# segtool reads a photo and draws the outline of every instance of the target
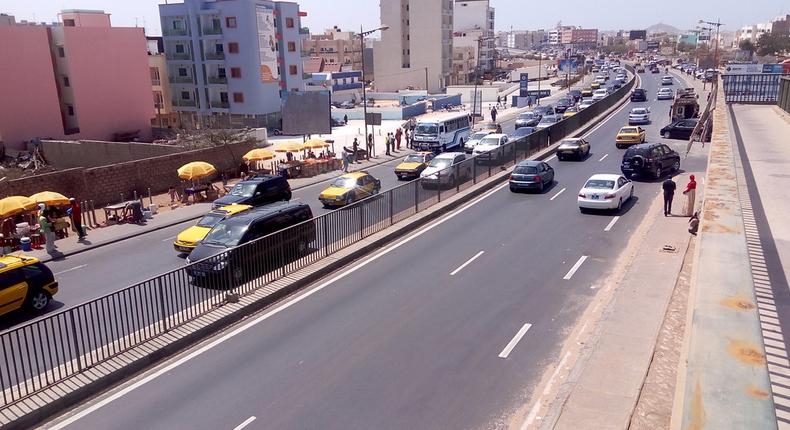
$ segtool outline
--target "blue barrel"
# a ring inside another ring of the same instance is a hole
[[[31,239],[28,237],[22,237],[20,240],[21,250],[26,252],[30,252],[32,248],[31,247]]]

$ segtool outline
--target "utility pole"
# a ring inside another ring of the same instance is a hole
[[[364,64],[364,59],[363,61],[362,71],[363,99],[363,104],[364,126],[365,126],[364,131],[363,139],[365,145],[367,145],[368,129],[367,106],[366,90],[366,86]],[[359,36],[361,49],[364,49],[364,40],[365,36],[373,33],[380,30],[383,31],[387,30],[390,26],[384,25],[382,27],[367,31],[363,31],[362,26],[360,28],[360,32]]]

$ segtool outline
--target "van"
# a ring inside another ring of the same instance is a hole
[[[36,258],[20,254],[16,255],[6,255],[0,256],[0,316],[22,308],[26,308],[34,312],[41,312],[46,309],[52,298],[58,291],[58,285],[51,270]]]
[[[239,182],[224,196],[214,201],[212,205],[212,209],[216,209],[233,204],[240,204],[254,206],[259,206],[278,201],[289,201],[292,196],[291,188],[287,181],[284,177],[277,175],[261,175]]]

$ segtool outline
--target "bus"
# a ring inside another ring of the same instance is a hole
[[[468,140],[470,133],[470,118],[468,112],[452,112],[450,113],[437,113],[422,117],[417,122],[413,132],[413,144],[415,148],[423,151],[444,152],[450,149],[456,149],[463,152],[463,145]]]

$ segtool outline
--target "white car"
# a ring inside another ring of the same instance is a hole
[[[585,98],[579,103],[578,108],[580,111],[587,108],[588,107],[595,103],[595,102],[596,101],[591,98]]]
[[[608,96],[610,92],[606,89],[600,88],[602,89],[598,89],[593,92],[592,100],[594,101],[598,101],[602,100]]]
[[[650,122],[650,112],[649,108],[637,107],[638,108],[633,108],[629,114],[628,125],[649,124]]]
[[[430,163],[420,174],[421,183],[424,188],[432,186],[452,185],[471,177],[473,167],[471,162],[463,163],[467,158],[464,153],[456,152],[446,152],[438,155],[432,159]]]
[[[615,174],[597,174],[590,177],[579,192],[577,201],[581,212],[584,213],[588,210],[592,209],[597,210],[610,210],[615,209],[620,211],[625,203],[634,196],[633,182],[621,175]]]
[[[596,75],[595,82],[602,84],[605,84],[606,80],[605,76],[599,75],[597,77]]]
[[[674,97],[672,89],[668,88],[660,88],[657,93],[657,100],[670,100]]]
[[[661,85],[673,85],[673,78],[670,76],[664,76],[661,81]]]
[[[481,131],[479,132],[475,132],[474,134],[470,135],[468,139],[465,143],[463,148],[465,153],[470,154],[473,152],[474,147],[480,143],[480,140],[492,133],[485,131]]]
[[[559,122],[564,119],[562,115],[546,115],[540,121],[535,128],[536,131],[544,129],[549,127]]]
[[[476,158],[478,160],[500,160],[505,156],[504,147],[508,141],[508,136],[504,134],[490,134],[482,139],[478,145],[474,149],[472,153]]]

